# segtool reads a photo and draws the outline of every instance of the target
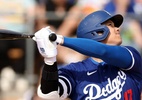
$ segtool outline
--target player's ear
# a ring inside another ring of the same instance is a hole
[[[104,32],[102,31],[97,31],[96,33],[100,36],[104,34]]]

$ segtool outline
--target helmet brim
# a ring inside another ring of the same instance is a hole
[[[115,15],[108,19],[109,20],[113,21],[115,26],[116,27],[120,27],[120,26],[123,22],[123,16],[120,14],[116,14],[118,15]]]

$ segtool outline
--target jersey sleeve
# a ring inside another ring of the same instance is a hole
[[[71,96],[72,94],[72,90],[73,92],[76,85],[75,82],[76,84],[75,80],[75,76],[77,76],[76,73],[76,71],[74,70],[76,70],[74,66],[72,65],[74,64],[70,64],[61,68],[59,68],[59,74],[58,72],[59,76],[59,91],[58,89],[59,93],[59,96],[60,94],[61,98],[66,98]],[[73,70],[75,71],[72,71]]]
[[[132,47],[128,46],[124,47],[128,50],[131,55],[132,61],[130,67],[127,69],[125,70],[130,70],[134,72],[134,71],[142,74],[142,60],[141,56],[137,50]]]

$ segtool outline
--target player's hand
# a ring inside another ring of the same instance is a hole
[[[44,28],[43,28],[35,33],[35,37],[33,39],[36,41],[39,52],[44,58],[44,62],[47,64],[51,65],[56,61],[57,49],[57,44],[55,40],[55,42],[51,42],[49,39],[49,35],[52,33],[55,33],[48,28],[50,27],[46,27]]]

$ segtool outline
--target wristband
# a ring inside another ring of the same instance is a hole
[[[47,81],[51,81],[58,80],[58,71],[53,72],[49,72],[44,70],[42,72],[42,78]]]
[[[58,74],[57,63],[56,61],[53,65],[49,65],[45,64],[43,69],[42,72],[42,78],[46,81],[51,81],[58,80]]]

